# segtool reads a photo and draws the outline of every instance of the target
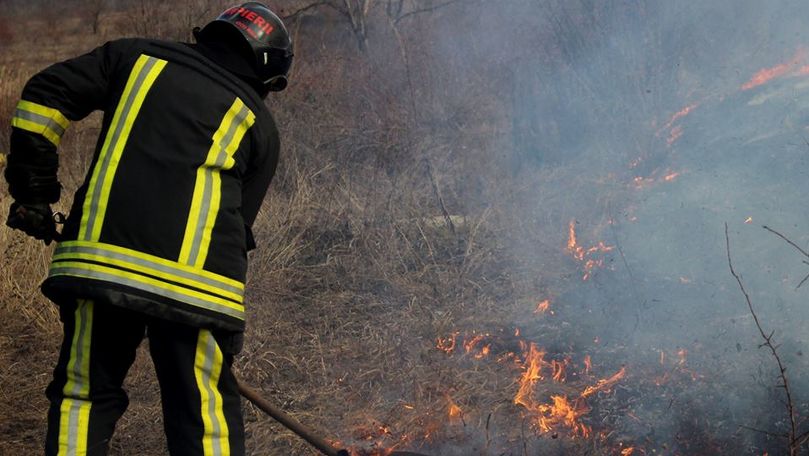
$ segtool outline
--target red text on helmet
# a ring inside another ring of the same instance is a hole
[[[261,30],[265,34],[270,34],[274,29],[273,25],[268,22],[258,14],[255,12],[243,7],[232,7],[222,13],[221,17],[236,15],[248,20]],[[246,30],[251,31],[250,35],[257,39],[258,37],[256,31],[251,30],[248,28],[243,28]]]

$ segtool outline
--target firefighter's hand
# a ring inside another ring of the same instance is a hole
[[[47,246],[54,238],[56,231],[55,223],[51,209],[49,205],[44,203],[23,204],[15,202],[12,203],[6,225],[11,228],[20,230],[37,239],[44,241]]]

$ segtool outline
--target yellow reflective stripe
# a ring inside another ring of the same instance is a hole
[[[111,267],[74,261],[58,261],[51,264],[49,277],[53,277],[63,275],[93,279],[111,281],[142,290],[192,305],[228,315],[243,320],[244,316],[244,306],[219,297],[141,275],[135,272],[125,271]]]
[[[154,82],[166,65],[167,61],[142,54],[135,63],[115,112],[90,180],[83,205],[82,219],[79,230],[79,240],[99,240],[110,191],[116,170],[133,125],[145,98]]]
[[[200,268],[204,265],[210,245],[212,232],[221,203],[221,170],[227,170],[233,167],[235,163],[233,157],[245,134],[255,122],[255,114],[237,97],[218,126],[212,138],[212,143],[205,160],[198,169],[189,214],[179,257],[179,261]]]
[[[21,100],[17,105],[12,122],[12,126],[41,135],[58,147],[62,136],[68,127],[70,122],[61,112],[56,109],[25,100]]]
[[[87,438],[89,430],[89,417],[92,404],[89,399],[90,383],[90,352],[91,348],[94,302],[87,300],[79,300],[75,313],[74,333],[71,344],[70,357],[66,367],[67,380],[63,390],[64,397],[60,406],[60,411],[58,445],[58,456],[85,455],[87,450]]]
[[[230,456],[230,451],[228,439],[229,432],[223,409],[223,400],[218,388],[218,384],[223,364],[223,355],[211,332],[203,329],[199,331],[194,367],[194,373],[201,400],[201,406],[200,410],[204,428],[202,442],[204,456]]]
[[[53,261],[74,260],[85,260],[95,262],[104,263],[110,265],[134,270],[139,273],[155,276],[174,282],[182,283],[182,284],[207,291],[210,287],[209,285],[161,271],[156,270],[143,267],[137,264],[124,261],[117,259],[112,259],[102,255],[94,254],[72,253],[54,255]],[[215,293],[230,299],[241,302],[243,298],[242,295],[233,293],[222,289],[214,289]]]
[[[71,123],[59,110],[26,100],[22,100],[17,104],[17,109],[23,110],[37,114],[47,118],[58,124],[65,131]]]
[[[132,269],[136,272],[161,278],[173,282],[181,283],[188,286],[216,294],[240,303],[242,302],[243,296],[241,293],[235,293],[229,290],[221,288],[213,288],[209,283],[198,282],[183,276],[179,276],[159,270],[147,268],[135,263],[130,263],[119,259],[111,258],[105,255],[89,253],[62,253],[64,254],[54,255],[53,261],[61,261],[80,260],[89,261],[106,264],[120,268]]]
[[[160,275],[167,274],[179,276],[185,281],[189,280],[205,284],[206,288],[211,288],[240,295],[239,302],[244,291],[244,284],[236,280],[198,268],[162,258],[157,256],[110,244],[84,241],[62,241],[56,248],[55,255],[60,256],[65,253],[76,252],[94,253],[112,258],[118,258],[125,262],[137,264],[128,266],[130,268],[147,270],[151,273]]]

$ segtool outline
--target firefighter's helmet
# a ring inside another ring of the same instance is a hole
[[[239,6],[235,6],[227,9],[195,34],[198,40],[215,39],[225,29],[236,29],[251,47],[254,58],[253,66],[259,80],[267,91],[282,91],[288,84],[288,74],[293,58],[293,48],[291,38],[282,20],[265,5],[259,2],[248,2]]]

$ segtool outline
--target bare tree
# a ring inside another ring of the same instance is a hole
[[[339,13],[349,26],[356,40],[359,50],[364,52],[368,47],[369,24],[373,10],[378,6],[384,6],[385,13],[395,26],[402,20],[419,14],[432,12],[446,6],[466,1],[481,1],[479,0],[446,0],[442,2],[437,2],[433,0],[320,0],[300,7],[284,17],[286,19],[294,18],[314,9],[322,7],[330,8]]]

